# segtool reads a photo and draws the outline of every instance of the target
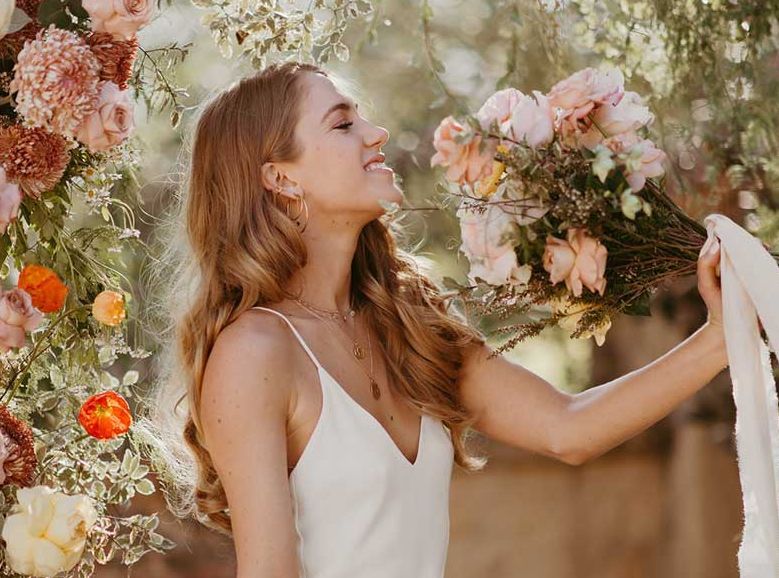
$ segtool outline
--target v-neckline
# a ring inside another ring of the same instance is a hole
[[[365,415],[371,423],[373,423],[377,429],[381,431],[383,435],[393,449],[396,456],[399,457],[406,466],[413,469],[417,467],[422,457],[426,414],[422,413],[419,420],[416,456],[413,462],[405,455],[387,430],[376,417],[353,398],[330,373],[320,364],[318,364],[318,370],[326,375],[347,399],[347,401],[356,407],[357,411]],[[323,378],[320,372],[319,379]]]

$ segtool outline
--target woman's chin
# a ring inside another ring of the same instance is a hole
[[[387,203],[393,203],[402,204],[404,200],[404,195],[402,191],[396,187],[392,187],[387,191],[381,191],[381,193],[376,195],[377,202],[381,208],[382,213],[385,211],[384,206]]]

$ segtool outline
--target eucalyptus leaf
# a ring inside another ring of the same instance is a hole
[[[154,493],[155,489],[154,484],[148,479],[142,479],[136,484],[135,488],[138,493],[144,495],[150,495]]]

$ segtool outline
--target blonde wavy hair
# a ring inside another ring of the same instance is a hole
[[[199,415],[203,374],[207,359],[221,330],[250,307],[293,297],[284,289],[288,281],[307,261],[306,247],[296,224],[289,219],[273,194],[263,188],[259,168],[267,161],[294,161],[302,151],[294,136],[302,94],[300,79],[304,71],[330,76],[322,69],[310,64],[289,62],[270,65],[259,73],[241,79],[206,102],[192,134],[185,183],[176,199],[161,241],[161,257],[152,270],[153,322],[163,323],[155,332],[161,339],[161,353],[156,357],[155,386],[148,409],[134,425],[134,439],[149,449],[171,511],[179,517],[192,517],[223,534],[232,535],[227,498],[203,439]],[[442,420],[452,433],[456,464],[468,471],[483,469],[487,458],[470,455],[465,446],[475,419],[465,408],[455,385],[466,345],[486,343],[483,333],[468,325],[462,315],[430,279],[424,259],[397,246],[405,231],[398,220],[368,222],[361,232],[352,264],[351,290],[355,303],[372,329],[382,335],[381,348],[387,361],[390,383],[418,409]]]

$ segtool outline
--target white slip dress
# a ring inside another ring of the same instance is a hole
[[[274,309],[257,306],[252,309],[268,310],[284,319],[316,367],[322,392],[322,409],[315,428],[302,454],[289,477],[296,529],[300,578],[443,578],[449,538],[449,493],[454,453],[450,431],[439,419],[422,413],[416,460],[410,462],[377,419],[351,397],[320,363],[289,319]]]

